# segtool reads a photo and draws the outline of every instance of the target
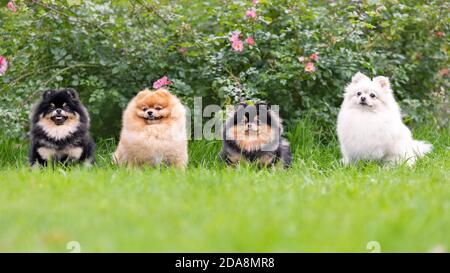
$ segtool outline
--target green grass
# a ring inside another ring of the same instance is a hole
[[[66,252],[67,241],[79,241],[83,252],[137,251],[154,252],[213,252],[368,252],[365,245],[370,241],[379,241],[382,252],[413,251],[427,252],[437,246],[450,249],[450,135],[448,130],[421,127],[413,132],[417,138],[429,140],[436,146],[434,152],[422,159],[412,168],[401,166],[391,168],[375,163],[365,163],[351,167],[343,167],[339,162],[339,150],[335,140],[328,137],[333,130],[321,128],[302,120],[289,134],[295,154],[295,165],[289,170],[259,170],[251,165],[231,169],[216,160],[220,142],[192,141],[190,145],[191,162],[187,171],[177,171],[169,168],[157,169],[134,169],[118,168],[109,164],[110,154],[115,145],[113,140],[100,141],[98,155],[98,165],[92,169],[55,167],[41,170],[30,170],[26,164],[26,143],[2,138],[0,146],[0,251],[39,251]]]

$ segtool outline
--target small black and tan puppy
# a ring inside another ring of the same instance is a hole
[[[239,104],[236,108],[233,114],[225,123],[225,127],[223,131],[223,143],[222,150],[220,154],[221,159],[225,160],[229,165],[233,165],[241,161],[256,162],[261,166],[274,166],[278,161],[282,163],[285,168],[291,166],[292,157],[289,142],[281,136],[283,131],[282,122],[278,115],[270,109],[269,105],[263,104],[256,104],[252,105],[244,104]]]
[[[37,164],[45,166],[48,162],[75,163],[84,163],[90,166],[94,161],[95,144],[89,133],[90,123],[89,115],[86,109],[80,101],[77,92],[73,89],[61,89],[59,90],[51,90],[45,91],[40,100],[35,104],[30,115],[31,127],[31,143],[29,155],[29,161],[32,166]]]

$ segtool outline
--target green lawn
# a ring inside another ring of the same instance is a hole
[[[78,168],[66,169],[59,167],[42,170],[30,170],[26,164],[26,143],[2,138],[0,145],[0,252],[21,251],[37,251],[66,252],[67,241],[79,241],[83,252],[137,251],[154,252],[205,252],[209,251],[226,252],[368,252],[365,245],[370,241],[379,241],[382,252],[413,251],[427,252],[438,246],[450,249],[450,134],[448,129],[421,128],[414,131],[416,137],[428,140],[436,146],[434,152],[417,163],[413,168],[402,166],[391,168],[375,163],[367,163],[352,167],[340,166],[338,145],[327,137],[332,129],[323,131],[302,121],[289,135],[295,152],[295,164],[290,170],[259,170],[252,166],[241,166],[234,169],[226,167],[215,159],[221,142],[192,141],[190,145],[191,163],[185,172],[171,169],[125,169],[109,165],[110,153],[114,148],[114,142],[110,140],[100,141],[97,166],[91,169]]]

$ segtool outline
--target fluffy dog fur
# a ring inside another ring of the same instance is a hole
[[[123,114],[123,127],[121,132],[120,141],[114,155],[115,162],[119,164],[125,164],[131,166],[138,166],[147,165],[154,166],[162,164],[185,168],[188,162],[185,108],[177,98],[166,90],[162,89],[155,91],[146,90],[140,92],[131,100]]]
[[[89,134],[89,129],[90,125],[88,112],[84,106],[80,102],[77,92],[72,89],[63,89],[61,90],[49,90],[44,93],[40,101],[36,103],[30,115],[31,127],[31,143],[29,155],[29,161],[32,166],[36,164],[45,165],[50,161],[55,161],[65,163],[84,162],[90,165],[94,160],[94,156],[95,144]]]
[[[345,89],[344,98],[338,118],[337,125],[337,132],[340,144],[342,156],[342,162],[345,164],[353,163],[359,160],[376,160],[385,161],[393,163],[400,163],[405,162],[409,165],[413,165],[417,158],[424,155],[432,150],[432,145],[422,141],[413,140],[410,130],[403,124],[399,107],[394,98],[392,90],[388,78],[381,76],[376,77],[372,80],[363,74],[359,72],[353,76],[352,81]]]
[[[292,159],[289,142],[285,139],[281,137],[283,131],[281,119],[266,105],[262,104],[251,105],[241,104],[236,109],[232,116],[226,121],[223,133],[223,143],[222,150],[220,154],[221,159],[226,161],[228,164],[233,165],[241,161],[256,162],[262,166],[271,166],[281,161],[285,167],[290,167]]]

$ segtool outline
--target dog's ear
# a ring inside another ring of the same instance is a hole
[[[390,91],[391,90],[390,85],[391,87],[390,82],[388,78],[383,76],[378,76],[374,78],[373,81],[377,83],[381,86],[383,90],[388,91]]]
[[[78,94],[76,90],[71,88],[67,88],[69,89],[65,89],[65,92],[73,99],[78,99]]]
[[[255,104],[256,108],[259,109],[264,108],[268,110],[270,110],[271,106],[268,104],[264,102],[259,102]]]
[[[46,99],[50,97],[55,91],[56,90],[51,89],[49,90],[47,90],[43,92],[42,97],[44,99]]]
[[[367,76],[360,72],[357,72],[352,78],[352,83],[354,84],[359,82],[364,79],[370,79]]]
[[[235,110],[242,109],[244,109],[249,105],[245,102],[241,102],[235,105]]]
[[[266,115],[267,117],[268,112],[271,111],[270,105],[264,102],[259,102],[255,104],[255,108],[258,115]]]

